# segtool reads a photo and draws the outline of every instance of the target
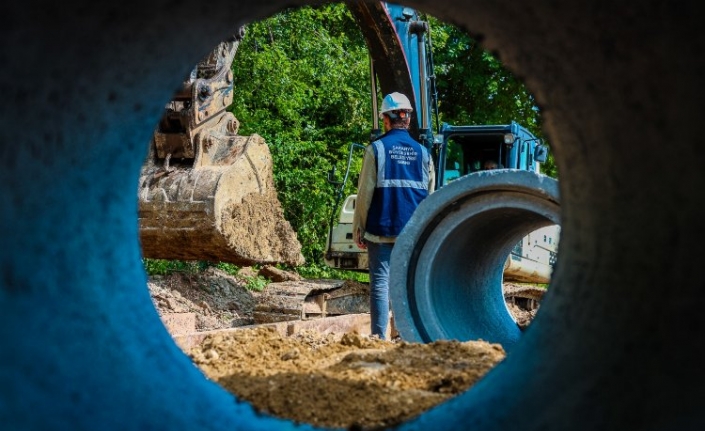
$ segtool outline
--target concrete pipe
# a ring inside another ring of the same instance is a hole
[[[693,1],[594,0],[577,2],[490,0],[408,0],[408,5],[468,29],[527,85],[536,98],[560,173],[561,243],[559,262],[541,311],[504,361],[468,392],[424,414],[400,429],[549,430],[704,429],[705,374],[702,370],[705,286],[698,262],[705,260],[705,210],[700,199],[705,188],[705,143],[699,128],[702,110],[705,42],[698,5]],[[182,2],[162,0],[150,2],[77,0],[69,4],[29,0],[4,4],[0,52],[0,119],[0,409],[0,424],[7,430],[172,429],[227,430],[292,429],[303,426],[259,415],[200,374],[167,334],[150,300],[140,259],[136,194],[140,169],[153,130],[166,103],[197,60],[246,22],[266,17],[286,7],[307,4],[304,0]]]
[[[502,344],[507,351],[520,339],[521,331],[507,309],[502,291],[502,276],[505,262],[511,250],[522,237],[539,228],[560,223],[558,185],[555,180],[529,171],[510,170],[481,171],[459,179],[430,195],[415,212],[394,248],[390,266],[390,297],[396,326],[402,338],[408,341],[427,342],[443,339],[473,340],[481,339]]]

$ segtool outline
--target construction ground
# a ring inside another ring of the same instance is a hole
[[[354,429],[369,429],[392,426],[408,420],[466,390],[506,356],[501,345],[478,340],[462,342],[453,340],[425,344],[404,342],[392,333],[388,342],[369,335],[369,314],[365,311],[367,285],[350,281],[328,280],[303,280],[297,275],[266,267],[258,273],[272,280],[261,292],[249,290],[245,286],[257,273],[245,267],[235,277],[213,267],[196,274],[177,273],[165,276],[150,276],[148,285],[153,302],[165,326],[179,346],[207,376],[240,399],[247,401],[258,411],[278,417],[323,427]],[[507,305],[520,326],[528,326],[536,311],[525,310],[512,303]],[[326,296],[326,303],[319,300],[324,292],[337,292]],[[341,303],[347,312],[339,315]]]

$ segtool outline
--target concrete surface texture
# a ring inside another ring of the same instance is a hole
[[[489,430],[704,429],[705,421],[700,413],[705,387],[702,359],[705,314],[699,312],[705,292],[699,265],[705,256],[705,211],[698,199],[705,188],[703,138],[699,132],[703,39],[695,2],[621,1],[552,2],[417,0],[407,4],[469,29],[530,87],[543,111],[559,169],[562,213],[561,252],[551,288],[533,325],[505,361],[469,392],[405,425],[403,429]],[[302,1],[247,2],[240,0],[214,0],[205,5],[186,2],[75,2],[72,7],[31,0],[6,5],[0,35],[0,85],[4,97],[0,143],[0,341],[0,421],[4,429],[214,429],[304,429],[308,427],[256,415],[247,403],[236,403],[224,390],[205,380],[169,337],[150,301],[140,263],[135,192],[148,140],[165,104],[193,64],[236,27]]]

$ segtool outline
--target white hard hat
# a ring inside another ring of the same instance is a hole
[[[385,96],[383,100],[380,115],[392,111],[406,111],[410,112],[414,110],[413,109],[408,98],[403,94],[398,92],[394,92]]]

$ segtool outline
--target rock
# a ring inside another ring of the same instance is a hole
[[[271,265],[266,265],[261,268],[258,274],[274,282],[295,281],[300,281],[304,279],[298,274],[294,272],[285,271],[277,268]]]

